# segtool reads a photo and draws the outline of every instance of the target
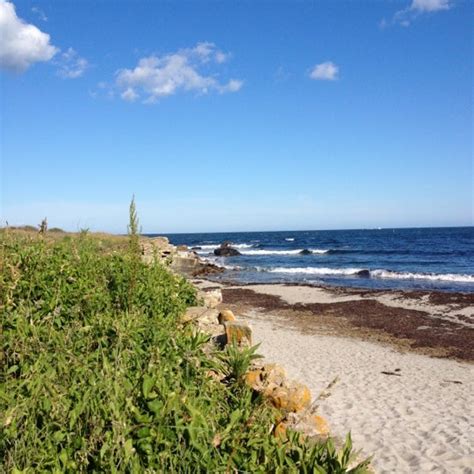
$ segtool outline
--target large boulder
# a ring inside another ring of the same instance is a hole
[[[203,300],[205,306],[210,308],[214,308],[218,306],[222,301],[222,292],[220,288],[216,288],[209,290],[198,290],[198,298]]]
[[[252,332],[250,327],[247,323],[239,321],[228,321],[224,323],[226,335],[226,340],[228,345],[233,342],[240,346],[252,346]]]
[[[232,256],[238,256],[242,254],[236,249],[232,247],[230,243],[226,242],[223,242],[220,247],[214,250],[214,254],[217,256],[227,257]]]
[[[219,324],[224,324],[227,322],[236,320],[235,316],[231,310],[227,309],[224,309],[219,312],[218,319]]]
[[[285,369],[277,364],[267,364],[259,368],[255,368],[247,372],[245,379],[246,384],[254,390],[260,392],[268,391],[269,394],[276,388],[285,384],[287,380]]]
[[[265,394],[274,406],[284,412],[299,412],[307,408],[311,402],[311,394],[307,386],[295,381],[292,381],[282,386],[276,387],[273,391],[266,390]]]

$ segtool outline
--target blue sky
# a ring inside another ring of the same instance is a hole
[[[472,114],[473,62],[473,3],[459,0],[288,2],[14,1],[0,0],[1,132],[1,224],[37,224],[46,215],[51,226],[124,232],[127,222],[128,202],[135,193],[143,232],[172,232],[473,225]]]

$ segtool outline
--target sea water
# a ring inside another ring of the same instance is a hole
[[[367,288],[398,289],[421,289],[474,292],[474,227],[432,228],[299,231],[177,234],[168,234],[171,243],[178,245],[185,244],[195,250],[198,255],[226,269],[217,278],[239,282],[295,282],[336,285]],[[216,257],[213,251],[223,242],[228,242],[239,251],[241,255],[230,257]]]

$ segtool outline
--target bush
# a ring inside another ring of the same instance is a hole
[[[185,280],[170,273],[159,264],[145,265],[126,248],[109,252],[113,245],[86,234],[49,241],[37,236],[31,238],[3,232],[0,236],[0,312],[3,333],[1,341],[0,442],[0,470],[7,472],[227,472],[234,471],[257,472],[345,472],[351,448],[347,447],[345,457],[328,443],[307,444],[294,432],[284,444],[269,434],[276,414],[263,400],[254,400],[251,391],[238,381],[242,368],[253,355],[240,356],[230,349],[215,361],[202,350],[209,338],[189,327],[181,328],[178,321],[186,306],[196,304],[195,291]],[[210,374],[216,369],[233,375],[225,385]]]

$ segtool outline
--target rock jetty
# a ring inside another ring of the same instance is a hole
[[[150,263],[155,260],[157,260],[168,266],[172,270],[183,275],[192,277],[222,272],[222,268],[200,259],[197,254],[186,246],[173,246],[166,237],[155,237],[153,238],[142,238],[140,241],[142,252],[142,257],[145,262]]]

